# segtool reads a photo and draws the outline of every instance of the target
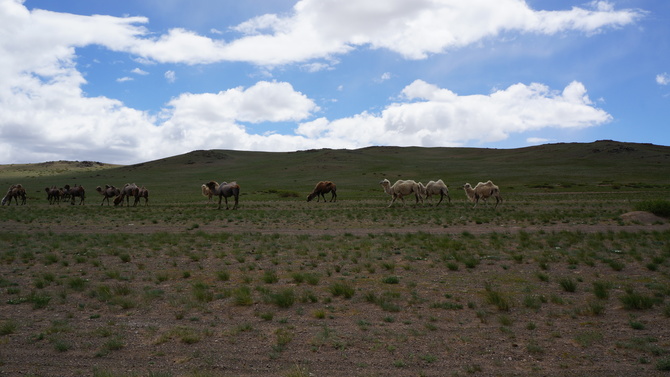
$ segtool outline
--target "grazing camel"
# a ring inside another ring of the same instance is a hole
[[[70,187],[69,185],[66,185],[62,188],[64,188],[64,193],[66,193],[71,199],[71,204],[74,205],[75,203],[75,198],[78,197],[80,198],[80,205],[84,205],[85,195],[85,190],[83,186],[78,186],[76,183],[74,187]]]
[[[121,190],[121,206],[124,198],[126,199],[126,204],[129,208],[130,204],[129,203],[131,196],[135,198],[134,205],[136,205],[138,201],[137,197],[139,193],[139,187],[134,183],[131,184],[127,182]]]
[[[101,203],[101,207],[103,205],[106,200],[109,207],[109,198],[112,198],[117,196],[120,194],[120,190],[114,186],[106,185],[104,190],[99,186],[96,187],[96,191],[103,195],[103,199]]]
[[[13,198],[17,206],[19,205],[18,199],[21,198],[21,204],[24,205],[26,204],[26,192],[24,187],[20,184],[12,184],[8,189],[7,193],[2,199],[1,204],[3,205],[7,204],[8,206],[10,205]]]
[[[307,196],[307,202],[309,202],[315,197],[317,197],[317,202],[319,202],[322,196],[325,204],[326,201],[325,194],[331,192],[331,202],[336,201],[337,197],[336,190],[336,186],[333,182],[329,181],[319,181],[316,185],[312,192]]]
[[[415,194],[417,205],[420,199],[423,204],[423,198],[421,195],[421,190],[419,186],[415,181],[411,180],[397,180],[391,187],[389,179],[385,179],[380,182],[386,193],[392,196],[392,200],[388,207],[391,207],[398,197],[404,203],[404,196],[407,196],[411,194]]]
[[[494,184],[490,179],[489,181],[485,182],[479,182],[474,188],[467,182],[463,187],[466,194],[471,202],[475,202],[474,209],[477,205],[480,198],[488,205],[487,199],[490,197],[496,197],[496,204],[494,208],[495,209],[499,203],[502,203],[503,199],[500,193],[499,187]]]
[[[113,201],[115,207],[116,206],[121,205],[122,207],[123,203],[124,195],[121,193],[115,197]]]
[[[240,190],[240,186],[235,182],[228,183],[224,182],[219,185],[216,181],[211,181],[205,184],[209,189],[212,193],[213,196],[219,196],[218,209],[222,208],[221,207],[221,203],[222,197],[225,201],[226,205],[226,209],[229,209],[227,199],[229,197],[234,196],[235,203],[233,209],[237,209]]]
[[[149,195],[149,191],[143,185],[142,187],[138,189],[138,193],[136,197],[135,196],[135,201],[134,205],[136,206],[138,202],[139,202],[141,198],[144,198],[145,202],[145,206],[148,206]]]
[[[440,179],[437,181],[430,181],[426,184],[425,188],[424,195],[427,199],[434,195],[439,195],[440,199],[436,205],[437,206],[440,204],[445,196],[448,198],[449,204],[451,201],[451,197],[450,199],[448,188],[444,182]]]
[[[62,194],[62,191],[55,186],[51,186],[53,187],[45,187],[45,191],[47,194],[47,201],[48,199],[50,205],[55,203],[59,205]]]

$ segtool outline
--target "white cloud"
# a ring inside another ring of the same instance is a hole
[[[537,137],[530,137],[526,139],[526,142],[529,144],[543,144],[548,142],[551,141],[550,139]]]
[[[135,80],[131,77],[127,77],[127,76],[125,77],[117,78],[116,81],[119,82],[123,82]]]
[[[351,148],[369,145],[393,145],[448,146],[462,145],[470,141],[485,142],[496,142],[508,138],[510,134],[550,128],[577,128],[590,127],[609,122],[613,118],[605,111],[592,107],[583,84],[573,81],[561,92],[551,90],[544,85],[535,83],[530,85],[516,84],[488,95],[478,95],[460,96],[447,89],[442,89],[421,80],[417,80],[401,91],[406,101],[390,104],[379,114],[362,113],[352,117],[329,121],[321,119],[301,124],[295,132],[309,138],[323,138],[348,143]]]
[[[135,163],[200,149],[221,148],[279,151],[324,147],[354,148],[372,145],[461,145],[469,141],[484,142],[504,140],[511,134],[548,128],[589,127],[609,122],[612,116],[592,105],[582,84],[575,81],[559,92],[540,84],[517,84],[489,94],[462,96],[419,79],[403,89],[400,98],[377,114],[365,112],[334,120],[310,118],[320,111],[314,101],[285,82],[259,82],[247,88],[235,88],[217,93],[181,94],[169,102],[159,118],[128,107],[116,99],[86,96],[81,87],[87,82],[75,63],[75,48],[93,45],[137,55],[134,60],[142,64],[173,62],[196,64],[226,60],[245,61],[268,66],[298,62],[323,70],[323,60],[332,65],[335,56],[363,46],[387,49],[414,60],[493,37],[507,30],[551,34],[566,30],[597,32],[603,28],[633,23],[642,13],[629,10],[614,11],[606,2],[595,2],[591,10],[579,8],[561,12],[532,11],[523,0],[459,1],[404,0],[343,2],[334,0],[302,0],[295,5],[293,13],[287,16],[265,15],[239,25],[234,31],[245,34],[230,42],[210,39],[180,28],[156,37],[142,26],[149,21],[142,17],[80,16],[25,8],[21,0],[0,0],[0,35],[13,36],[0,39],[0,162],[31,162],[58,159],[85,159],[119,163]],[[282,122],[300,122],[293,135],[251,134],[240,122]],[[164,77],[170,82],[176,80],[175,71],[167,70]],[[137,68],[132,73],[145,72]]]
[[[660,85],[666,85],[670,84],[670,75],[667,73],[661,73],[663,74],[658,74],[656,77],[656,83]]]
[[[392,76],[391,73],[387,72],[385,72],[377,79],[375,81],[380,83],[388,80],[391,79]]]
[[[458,0],[389,0],[381,3],[377,0],[361,0],[344,4],[338,0],[300,0],[289,15],[266,14],[251,19],[231,29],[242,34],[239,38],[228,41],[203,36],[181,28],[170,29],[165,34],[154,36],[143,25],[149,21],[143,17],[82,16],[38,10],[28,11],[19,0],[0,0],[0,25],[13,38],[4,38],[0,44],[0,53],[12,49],[12,58],[0,64],[0,68],[11,65],[25,71],[39,71],[49,74],[59,68],[60,62],[72,59],[73,47],[97,44],[114,51],[133,53],[143,63],[159,62],[167,63],[205,64],[220,61],[242,61],[271,66],[329,58],[362,47],[381,48],[393,51],[408,59],[423,59],[430,55],[473,44],[510,32],[552,34],[571,30],[588,33],[596,33],[607,27],[618,27],[633,23],[644,15],[643,11],[629,9],[615,10],[611,3],[604,1],[591,2],[589,9],[576,7],[563,11],[532,10],[524,0],[484,0],[469,2]],[[17,55],[20,46],[30,46]]]
[[[138,68],[134,68],[131,72],[135,74],[142,75],[147,75],[150,73]]]
[[[170,70],[169,70],[164,73],[164,76],[169,83],[174,83],[176,80],[176,74],[174,71]]]

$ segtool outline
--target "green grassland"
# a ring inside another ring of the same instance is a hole
[[[670,182],[670,147],[603,141],[589,144],[556,144],[510,150],[467,148],[410,148],[376,147],[354,150],[319,150],[284,153],[200,151],[130,166],[74,162],[0,166],[0,187],[21,182],[28,190],[28,205],[0,207],[0,375],[128,377],[140,376],[193,377],[246,376],[463,376],[664,375],[670,368],[670,232],[667,219],[625,217],[644,203],[666,198]],[[382,179],[444,180],[450,187],[452,203],[397,204],[387,209],[390,199],[378,183]],[[151,191],[149,207],[102,207],[94,187],[128,182],[146,186]],[[243,187],[239,210],[218,210],[200,194],[200,184],[210,180],[236,181]],[[505,202],[496,209],[483,203],[473,210],[460,185],[490,179],[500,186]],[[87,189],[86,205],[48,205],[43,187],[78,183]],[[318,179],[338,184],[338,203],[307,203],[305,198]]]
[[[0,167],[0,185],[8,186],[14,183],[21,183],[28,188],[31,202],[47,201],[44,187],[80,184],[86,187],[91,204],[96,196],[95,187],[110,184],[118,187],[132,182],[148,187],[156,203],[186,203],[199,200],[197,194],[201,184],[210,180],[223,181],[238,181],[246,200],[267,200],[295,193],[306,196],[318,180],[331,180],[337,183],[342,199],[364,199],[380,193],[379,180],[386,178],[393,182],[397,179],[412,179],[426,183],[430,180],[443,179],[454,193],[465,183],[492,180],[507,192],[547,189],[581,191],[607,190],[612,187],[627,189],[646,187],[667,188],[670,183],[670,148],[652,145],[601,141],[594,143],[555,144],[509,150],[470,148],[453,148],[373,147],[356,150],[331,150],[327,149],[280,153],[211,150],[193,152],[169,158],[127,166],[93,163],[53,163],[26,165],[7,165]]]

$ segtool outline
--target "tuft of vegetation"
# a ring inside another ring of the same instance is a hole
[[[329,290],[333,296],[341,296],[347,299],[352,298],[355,293],[355,289],[347,283],[341,282],[336,282],[330,286]]]
[[[649,212],[661,217],[670,218],[670,201],[662,199],[654,199],[650,200],[646,200],[636,203],[635,208],[636,210]]]
[[[627,288],[625,294],[620,298],[624,308],[630,310],[644,310],[652,308],[655,302],[654,298],[650,296],[644,295],[636,291],[631,288]]]

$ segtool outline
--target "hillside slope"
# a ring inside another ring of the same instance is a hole
[[[245,195],[280,190],[302,194],[309,191],[318,180],[332,180],[358,198],[380,190],[378,183],[384,177],[392,181],[403,178],[426,182],[430,180],[443,179],[453,190],[467,182],[473,183],[490,179],[509,190],[535,188],[561,188],[579,186],[598,187],[614,185],[618,187],[660,187],[670,185],[670,147],[603,140],[591,143],[560,143],[513,149],[392,147],[371,147],[354,150],[323,149],[281,153],[222,150],[200,150],[168,158],[126,166],[90,163],[11,165],[0,166],[0,186],[20,182],[36,193],[51,185],[82,184],[91,192],[98,186],[108,184],[120,186],[131,181],[146,186],[157,194],[174,197],[192,196],[205,181],[239,181]]]

